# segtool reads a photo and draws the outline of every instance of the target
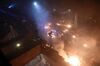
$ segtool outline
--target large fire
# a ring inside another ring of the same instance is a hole
[[[94,48],[96,47],[96,42],[95,38],[92,37],[87,35],[86,33],[88,33],[83,30],[85,29],[78,28],[77,30],[75,26],[75,29],[73,24],[68,24],[61,22],[63,23],[59,22],[55,23],[57,24],[53,23],[49,23],[44,26],[47,36],[46,35],[46,40],[50,43],[52,44],[53,49],[57,51],[59,55],[63,57],[65,62],[69,64],[71,65],[69,66],[83,66],[81,65],[88,66],[89,63],[85,63],[85,60],[86,59],[83,59],[88,57],[88,53],[90,56],[90,53],[93,54],[94,57]],[[92,49],[93,51],[91,51]],[[85,65],[83,64],[87,64]]]
[[[67,58],[64,58],[65,62],[67,62],[72,66],[80,66],[81,62],[80,64],[80,59],[76,56],[71,56]]]

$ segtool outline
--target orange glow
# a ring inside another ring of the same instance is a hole
[[[86,49],[88,46],[87,44],[83,44],[83,45]]]
[[[68,29],[66,29],[62,31],[65,33],[68,32]]]
[[[71,56],[67,58],[65,58],[66,63],[67,62],[72,66],[80,66],[81,62],[80,64],[80,59],[76,56]]]
[[[65,25],[65,27],[70,28],[73,26],[69,24],[67,25]]]
[[[76,38],[76,36],[74,35],[72,35],[72,38]]]

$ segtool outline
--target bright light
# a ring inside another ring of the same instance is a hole
[[[69,24],[64,26],[68,27],[66,28],[71,28],[73,26]]]
[[[48,44],[46,44],[46,47],[50,47],[50,45]]]
[[[87,44],[83,44],[83,45],[86,49],[88,46]]]
[[[8,6],[9,9],[12,8],[16,7],[16,3],[13,3]]]
[[[44,26],[44,29],[50,29],[51,23],[48,23],[48,24]]]
[[[47,29],[51,28],[47,25],[43,27],[45,28],[43,29]]]
[[[55,25],[59,26],[62,25],[58,23]]]
[[[66,29],[62,31],[65,33],[68,32],[68,29]]]
[[[22,44],[18,43],[17,42],[16,47],[20,47],[21,45]]]
[[[32,3],[35,5],[33,6],[37,6],[37,2]]]
[[[73,66],[80,66],[81,62],[80,64],[80,59],[76,56],[70,56],[67,60],[68,63]]]
[[[12,8],[14,6],[11,5],[9,6],[8,7],[8,8]]]
[[[38,10],[39,13],[41,11],[38,9],[41,9],[40,5],[36,2],[33,2],[34,7]]]
[[[72,35],[72,38],[76,38],[76,36],[74,35]]]

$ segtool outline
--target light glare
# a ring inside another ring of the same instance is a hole
[[[59,26],[62,25],[58,23],[55,25]]]
[[[21,45],[22,44],[18,43],[17,42],[16,47],[20,47]]]
[[[46,25],[44,28],[45,29],[49,29],[50,27]]]
[[[80,66],[80,61],[78,57],[74,56],[70,56],[67,61],[67,62],[73,66]]]
[[[68,29],[66,29],[62,31],[65,33],[68,32]]]
[[[48,24],[44,26],[44,29],[50,29],[51,23],[48,23]]]
[[[37,6],[37,2],[34,2],[34,5]]]
[[[69,28],[73,27],[71,25],[67,25],[68,29]]]
[[[74,36],[73,34],[72,38],[76,38],[75,34]]]
[[[82,45],[86,48],[89,46],[86,44]]]
[[[64,26],[68,28],[69,28],[69,29],[73,26],[69,24]]]

